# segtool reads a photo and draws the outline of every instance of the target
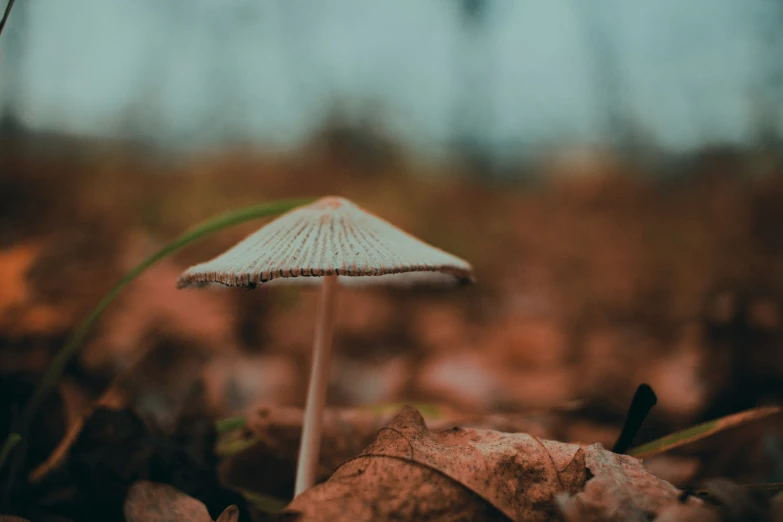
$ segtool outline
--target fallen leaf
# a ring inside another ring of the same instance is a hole
[[[0,250],[0,270],[3,274],[3,284],[0,290],[0,330],[7,334],[18,336],[43,333],[50,334],[64,326],[63,319],[55,308],[45,304],[37,302],[28,280],[28,274],[40,255],[41,247],[37,242],[18,245],[8,249]]]
[[[143,481],[139,481],[132,485],[129,490],[124,505],[124,514],[127,522],[213,522],[205,505],[201,502],[183,493],[169,485]],[[239,512],[237,507],[232,505],[226,508],[218,518],[218,522],[236,522],[239,518]]]
[[[715,509],[707,505],[696,505],[688,503],[686,504],[674,504],[665,509],[659,516],[655,518],[655,522],[725,522],[720,516]]]
[[[361,458],[352,460],[343,466],[324,484],[305,491],[291,503],[287,509],[268,519],[279,522],[293,520],[304,522],[347,520],[354,522],[375,522],[407,520],[422,522],[434,521],[443,522],[493,522],[508,521],[507,517],[474,493],[435,470],[427,467],[405,463],[393,459]]]
[[[0,294],[0,309],[6,315],[11,308],[21,306],[28,302],[31,293],[27,283],[26,276],[36,258],[39,254],[40,249],[39,245],[31,244],[22,244],[9,249],[0,251],[0,265],[3,269],[5,283]]]
[[[464,428],[428,430],[419,411],[406,406],[390,424],[380,430],[377,439],[359,455],[340,466],[328,481],[302,493],[279,516],[299,513],[301,522],[340,519],[349,519],[355,522],[389,520],[510,520],[532,522],[552,520],[560,516],[562,508],[571,517],[592,511],[605,511],[615,517],[606,520],[632,520],[637,513],[655,514],[677,501],[679,491],[673,486],[652,476],[637,459],[609,452],[599,445],[583,446],[546,440],[523,433],[504,433],[491,430]]]
[[[513,520],[546,520],[555,512],[548,505],[553,491],[577,491],[586,479],[583,450],[578,446],[547,441],[525,434],[509,434],[488,430],[453,428],[434,433],[428,430],[420,413],[411,407],[405,407],[391,424],[380,432],[377,440],[364,451],[360,457],[393,457],[415,461],[440,472],[479,495]]]
[[[302,426],[303,413],[302,409],[283,407],[260,408],[245,418],[245,426],[222,434],[216,452],[224,458],[220,468],[221,476],[225,482],[235,487],[280,498],[290,498],[292,493]],[[385,408],[327,409],[323,421],[322,447],[317,475],[318,482],[327,479],[342,462],[358,454],[375,439],[378,431],[390,421],[394,413]],[[440,407],[430,406],[425,417],[435,429],[458,425],[512,432],[526,432],[541,437],[549,435],[554,416],[545,414],[495,415],[460,417],[454,412]],[[235,417],[230,424],[239,425]]]
[[[220,515],[216,521],[217,522],[239,522],[239,510],[237,506],[231,505],[226,508]]]
[[[639,521],[652,520],[657,515],[678,502],[679,490],[667,482],[659,479],[650,473],[638,459],[629,456],[616,454],[608,451],[596,444],[585,448],[585,458],[586,466],[592,476],[585,484],[584,490],[574,495],[558,493],[557,500],[567,521],[599,520],[603,522]],[[696,498],[690,498],[688,504],[701,504]]]

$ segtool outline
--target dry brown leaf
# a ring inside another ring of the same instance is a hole
[[[411,407],[405,407],[389,426],[381,430],[376,441],[365,450],[359,458],[374,457],[391,457],[413,461],[438,471],[474,492],[513,520],[547,520],[554,512],[554,506],[551,502],[552,493],[558,491],[578,491],[586,479],[583,450],[578,446],[547,441],[525,434],[509,434],[495,431],[464,428],[454,428],[435,432],[428,430],[420,413]]]
[[[516,521],[546,521],[560,516],[554,495],[565,495],[565,500],[579,497],[586,483],[597,482],[598,490],[614,482],[617,489],[628,488],[637,490],[626,495],[618,508],[619,514],[647,510],[656,514],[661,506],[676,502],[677,489],[649,474],[637,459],[613,454],[596,445],[585,447],[540,439],[527,434],[465,428],[428,430],[420,413],[411,407],[405,407],[388,426],[380,430],[377,439],[358,456],[342,465],[327,482],[305,492],[295,499],[284,513],[300,512],[303,521],[327,520],[334,517],[349,518],[355,522],[399,519],[434,520],[498,520],[499,514]],[[588,482],[589,472],[596,476]]]
[[[226,482],[234,486],[283,498],[291,494],[296,466],[303,414],[302,409],[285,407],[258,408],[248,419],[246,427],[221,437],[218,452],[228,456],[221,465],[221,475]],[[317,480],[321,481],[329,477],[340,464],[358,454],[374,440],[379,430],[390,421],[396,411],[378,411],[371,409],[327,409],[325,413],[322,444]],[[425,416],[434,429],[458,425],[512,432],[526,432],[543,438],[551,432],[550,425],[557,417],[547,414],[493,415],[462,417],[442,408],[434,408],[432,413]]]
[[[235,505],[231,505],[226,508],[220,515],[216,521],[217,522],[239,522],[239,508]]]
[[[467,489],[433,469],[392,459],[360,458],[346,463],[324,484],[306,491],[298,497],[284,510],[271,519],[277,521],[294,520],[302,522],[349,520],[353,522],[377,522],[407,520],[419,522],[499,522],[509,520],[502,513]]]
[[[3,284],[0,290],[0,330],[15,336],[20,336],[32,333],[50,333],[63,326],[63,322],[57,311],[50,306],[36,302],[34,294],[29,284],[27,276],[33,265],[39,257],[41,246],[36,243],[27,243],[0,251],[0,270],[3,274]]]
[[[0,310],[6,312],[11,308],[25,304],[30,298],[30,292],[26,280],[26,275],[39,253],[40,249],[39,245],[23,244],[10,249],[0,251],[0,265],[3,269],[5,282],[0,297]]]
[[[584,490],[574,495],[558,494],[558,502],[568,521],[580,521],[599,520],[603,522],[643,520],[650,520],[665,509],[678,503],[679,490],[669,483],[659,479],[650,473],[638,459],[625,455],[617,454],[607,451],[597,444],[585,447],[585,465],[593,477],[585,483]],[[694,498],[688,500],[688,505],[700,505],[701,501]]]
[[[213,522],[205,505],[200,501],[183,493],[170,485],[140,481],[130,487],[124,505],[124,514],[126,522]],[[236,522],[239,518],[239,513],[236,506],[230,506],[218,517],[218,522]]]
[[[676,503],[669,506],[655,519],[655,522],[724,522],[716,510],[705,504],[697,505],[691,503],[683,504]]]
[[[29,522],[28,520],[23,518],[9,515],[0,515],[0,522]]]
[[[327,482],[303,493],[292,502],[283,514],[299,513],[301,522],[351,518],[353,522],[408,519],[423,520],[484,520],[545,521],[559,518],[562,508],[570,520],[593,520],[592,515],[607,516],[599,520],[634,520],[638,515],[655,516],[665,508],[677,503],[678,489],[652,476],[637,459],[609,452],[599,445],[583,446],[545,440],[525,434],[466,428],[428,430],[419,411],[406,406],[389,425],[380,430],[377,439],[358,456],[343,464]]]

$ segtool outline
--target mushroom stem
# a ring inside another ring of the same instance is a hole
[[[323,278],[314,342],[312,364],[305,409],[303,427],[298,461],[294,496],[298,496],[302,492],[314,485],[318,463],[321,440],[322,425],[330,366],[332,336],[337,285],[337,275],[330,275]]]

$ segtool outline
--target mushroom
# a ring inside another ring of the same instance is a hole
[[[331,345],[338,277],[341,283],[462,283],[472,282],[472,266],[465,261],[419,240],[343,198],[330,196],[290,211],[267,224],[224,253],[209,261],[191,267],[180,276],[177,284],[179,288],[198,283],[216,282],[231,286],[254,287],[265,283],[283,281],[315,281],[323,277],[313,349],[313,355],[296,476],[295,496],[314,485],[320,448],[322,423],[330,364]]]

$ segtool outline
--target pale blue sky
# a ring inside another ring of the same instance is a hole
[[[8,34],[0,38],[0,97],[9,74],[9,58],[23,50],[18,113],[32,128],[65,130],[88,135],[118,135],[134,110],[137,128],[162,141],[188,145],[238,137],[263,145],[293,145],[317,125],[337,99],[353,110],[380,105],[391,129],[409,144],[424,151],[444,144],[451,136],[456,99],[466,91],[454,69],[461,36],[457,0],[331,0],[320,2],[309,0],[38,0],[27,3],[30,24],[25,34],[19,34],[12,15]],[[741,141],[752,132],[750,94],[764,76],[759,21],[774,14],[763,10],[770,0],[496,0],[490,3],[485,40],[474,54],[487,77],[467,90],[484,116],[483,136],[491,145],[600,141],[605,110],[585,13],[603,33],[616,59],[622,104],[662,145],[683,148],[705,141]]]

